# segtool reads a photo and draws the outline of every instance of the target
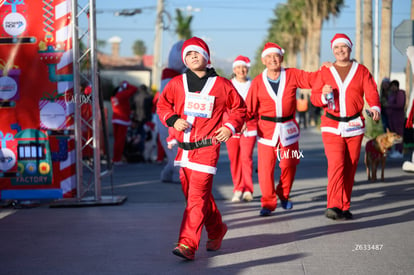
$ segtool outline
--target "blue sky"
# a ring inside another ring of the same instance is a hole
[[[172,16],[170,25],[166,16],[166,21],[170,28],[163,33],[163,51],[162,58],[164,64],[170,48],[177,40],[174,30],[175,8],[182,8],[186,14],[189,4],[193,9],[192,14],[194,18],[192,22],[193,35],[201,37],[206,40],[210,48],[213,65],[216,60],[227,60],[231,61],[239,54],[245,55],[253,59],[257,51],[266,37],[270,19],[273,18],[273,11],[277,4],[286,3],[286,0],[262,0],[258,1],[246,0],[238,0],[235,6],[236,1],[224,0],[165,0],[165,10]],[[147,47],[147,54],[153,54],[155,21],[157,0],[142,1],[132,0],[97,0],[96,4],[97,12],[97,35],[99,40],[107,40],[113,36],[118,36],[122,39],[121,56],[132,56],[132,42],[142,39]],[[355,38],[355,0],[346,0],[340,16],[324,22],[321,41],[322,45],[321,56],[321,61],[334,60],[329,47],[331,38],[338,32],[347,33],[354,42]],[[392,27],[396,27],[405,19],[410,19],[410,0],[394,0]],[[406,65],[406,58],[393,45],[392,54],[392,72],[403,71]],[[142,13],[129,17],[113,15],[116,10],[142,8]],[[109,54],[110,45],[102,49]]]

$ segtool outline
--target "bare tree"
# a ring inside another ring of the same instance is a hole
[[[379,69],[379,79],[376,81],[380,82],[384,77],[390,77],[391,67],[391,33],[392,11],[392,0],[382,0],[381,19],[381,35],[380,46]]]

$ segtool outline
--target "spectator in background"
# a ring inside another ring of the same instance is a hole
[[[140,125],[137,120],[132,119],[131,124],[128,128],[125,147],[124,151],[124,155],[128,163],[145,162],[143,154],[144,148],[143,133],[143,129]]]
[[[155,161],[157,157],[157,140],[156,142],[157,137],[157,133],[155,125],[156,124],[152,121],[147,121],[143,126],[145,134],[144,149],[143,155],[144,157],[144,161],[148,163],[151,163]]]
[[[140,84],[138,91],[134,95],[132,105],[132,113],[135,120],[142,124],[144,124],[152,120],[153,96],[150,91],[146,85],[142,84],[141,86]]]
[[[384,133],[385,133],[387,128],[389,128],[388,120],[387,115],[386,109],[387,105],[390,86],[390,79],[388,78],[384,78],[381,83],[380,92],[380,98],[381,106],[381,110],[383,110],[381,113],[381,119],[383,127]]]
[[[385,110],[387,114],[389,130],[396,133],[402,137],[404,133],[405,111],[404,112],[406,98],[405,91],[399,88],[399,81],[393,80],[390,84],[390,89],[388,97],[387,105]],[[391,158],[403,158],[403,143],[399,143],[394,146],[393,150],[389,156]]]
[[[148,145],[148,141],[147,137],[149,132],[148,133],[149,128],[145,125],[152,122],[153,96],[149,89],[146,85],[143,84],[139,86],[137,91],[131,99],[131,118],[134,122],[134,129],[130,129],[130,132],[134,137],[130,140],[139,141],[138,144],[134,144],[132,147],[139,151],[133,151],[125,152],[125,154],[130,155],[139,155],[143,158],[135,158],[145,162],[149,161],[147,152],[146,148]],[[139,138],[136,136],[139,135]]]
[[[113,110],[112,118],[113,134],[114,138],[113,155],[113,161],[112,159],[114,165],[119,165],[124,164],[122,160],[125,144],[128,127],[129,127],[131,123],[130,118],[131,113],[130,100],[132,96],[136,93],[137,87],[132,85],[126,81],[123,81],[114,91],[113,95],[111,98],[112,112]]]
[[[308,100],[302,92],[299,99],[297,99],[297,110],[299,117],[299,123],[298,121],[299,127],[303,124],[303,128],[307,129],[307,120],[308,104]]]

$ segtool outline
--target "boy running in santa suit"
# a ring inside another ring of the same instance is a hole
[[[176,158],[175,165],[181,166],[180,177],[183,192],[187,202],[183,217],[177,246],[173,249],[173,253],[188,260],[193,260],[200,241],[203,226],[206,227],[208,239],[206,246],[208,251],[214,251],[219,249],[227,229],[227,225],[223,221],[212,194],[212,185],[220,150],[220,143],[228,140],[232,134],[240,131],[245,120],[246,112],[245,103],[229,80],[218,76],[210,64],[210,53],[207,44],[199,38],[194,37],[185,41],[182,48],[182,57],[185,64],[188,68],[185,73],[172,79],[167,85],[161,95],[157,105],[157,112],[161,121],[168,127],[174,127],[179,148]],[[222,116],[227,110],[231,110],[228,119],[224,121]]]
[[[253,80],[246,99],[248,118],[258,116],[258,179],[262,195],[260,216],[269,216],[276,209],[278,196],[284,209],[291,209],[293,205],[289,198],[297,167],[301,156],[299,150],[299,127],[295,119],[296,103],[296,94],[297,88],[310,89],[315,74],[307,72],[294,68],[282,68],[284,51],[280,46],[271,42],[265,44],[261,56],[262,62],[267,68]],[[279,182],[275,190],[274,175],[275,164],[278,160],[281,171]]]
[[[252,176],[253,166],[253,160],[252,156],[257,136],[257,119],[254,118],[248,121],[247,121],[243,129],[242,133],[238,133],[232,136],[226,143],[234,188],[232,202],[240,202],[241,199],[248,202],[253,200],[253,180]],[[250,66],[250,58],[240,55],[232,63],[234,77],[231,80],[237,91],[245,101],[251,82],[247,76]]]

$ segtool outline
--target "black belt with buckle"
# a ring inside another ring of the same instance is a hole
[[[212,139],[205,139],[195,142],[178,142],[178,147],[185,150],[192,150],[209,146],[213,145],[213,143]]]
[[[347,117],[338,117],[331,114],[327,112],[325,112],[325,115],[326,117],[339,122],[348,122],[356,118],[360,117],[360,113],[356,113],[355,115]]]
[[[289,115],[291,116],[283,117],[275,117],[261,116],[260,118],[263,120],[274,122],[281,123],[288,121],[292,119],[293,119],[293,115]]]

